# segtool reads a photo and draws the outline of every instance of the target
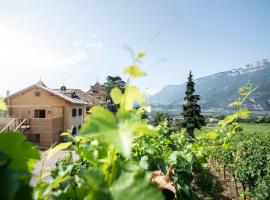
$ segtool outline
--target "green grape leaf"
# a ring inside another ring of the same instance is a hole
[[[84,135],[89,134],[103,134],[108,132],[112,132],[116,130],[117,130],[116,121],[115,116],[108,110],[103,107],[99,106],[91,108],[91,112],[92,114],[87,118],[80,131],[80,134]]]
[[[225,119],[224,119],[220,121],[219,122],[218,124],[222,127],[224,127],[231,123],[235,120],[237,119],[237,115],[235,114],[227,116],[226,115]]]
[[[231,106],[235,106],[239,107],[241,104],[241,100],[239,99],[229,104]]]
[[[118,113],[118,123],[116,123],[116,118],[111,112],[104,108],[99,106],[100,107],[95,107],[91,110],[92,114],[86,121],[83,126],[80,132],[81,135],[88,134],[96,134],[99,140],[107,143],[112,145],[124,156],[129,156],[131,152],[131,149],[134,137],[133,136],[133,132],[136,126],[135,122],[136,118],[135,118],[127,112],[121,111],[122,115]]]
[[[2,100],[4,99],[0,99],[0,110],[5,111],[7,110],[7,107],[4,101]]]
[[[19,169],[32,170],[33,164],[34,164],[33,160],[38,160],[40,157],[39,152],[35,146],[31,143],[26,141],[26,137],[20,133],[1,133],[0,136],[0,152],[1,152],[8,155],[11,159],[11,163],[10,165],[11,169]]]
[[[52,157],[58,152],[66,149],[73,144],[71,143],[73,142],[64,142],[66,143],[61,143],[51,148],[46,151],[46,159],[48,160]]]
[[[104,175],[100,169],[96,168],[91,168],[81,174],[87,186],[88,192],[88,194],[86,198],[84,199],[91,200],[95,200],[99,199],[106,200],[113,200],[113,198],[111,196],[107,183],[106,183]]]
[[[122,155],[126,156],[126,157],[130,155],[133,141],[134,139],[133,134],[134,126],[136,126],[136,124],[133,124],[132,121],[130,121],[126,120],[128,121],[124,121],[120,123],[119,122],[119,127],[118,136],[117,140],[115,140],[117,146],[116,146],[120,151],[122,154]]]
[[[119,200],[133,199],[140,200],[164,200],[164,198],[160,190],[150,182],[149,178],[145,173],[143,169],[133,172],[126,172],[121,174],[117,181],[116,180],[110,189],[114,200]]]
[[[133,106],[134,102],[143,103],[144,100],[143,95],[140,91],[138,87],[134,86],[132,86],[128,85],[126,88],[125,93],[125,97],[123,106],[126,111],[132,110],[133,108]]]
[[[147,170],[149,167],[149,165],[148,156],[145,156],[141,157],[139,164],[143,169]]]
[[[66,175],[60,176],[59,176],[53,180],[54,181],[50,183],[50,187],[52,188],[56,188],[59,187],[60,184],[66,180],[70,178],[70,175],[64,174]]]
[[[143,51],[141,51],[135,56],[134,61],[137,61],[144,57],[145,57],[145,52]]]
[[[121,103],[123,99],[123,95],[120,89],[116,87],[117,88],[113,88],[111,91],[110,95],[112,99],[115,104],[119,104]]]
[[[215,131],[211,131],[207,133],[204,133],[198,136],[198,139],[208,139],[215,140],[218,136],[219,134]]]
[[[155,127],[152,127],[154,126],[148,124],[147,121],[142,121],[138,123],[134,131],[134,135],[139,136],[146,135],[157,136],[159,133],[159,128]]]
[[[191,172],[192,168],[192,165],[194,158],[192,153],[189,153],[177,151],[174,151],[169,155],[168,159],[168,163],[173,166],[182,170],[186,170],[187,172]]]
[[[226,150],[228,150],[230,148],[231,144],[232,143],[224,143],[223,145],[222,143],[222,148]]]
[[[140,71],[140,70],[139,66],[134,65],[124,68],[124,73],[134,78],[141,77],[146,75],[144,72]]]
[[[244,119],[248,118],[249,116],[249,111],[246,109],[240,109],[237,113],[238,117]]]

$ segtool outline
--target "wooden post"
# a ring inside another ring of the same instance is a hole
[[[225,165],[223,167],[223,177],[225,181],[226,177]]]
[[[246,188],[245,184],[242,183],[243,190],[244,194],[244,200],[248,199],[246,197]]]
[[[234,185],[235,187],[236,200],[237,200],[239,195],[238,190],[237,184],[237,180],[235,176],[235,174],[233,174]]]

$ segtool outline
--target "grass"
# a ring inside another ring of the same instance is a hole
[[[251,132],[265,133],[269,133],[270,135],[270,123],[263,123],[259,124],[253,123],[245,123],[241,124],[243,128],[244,131]]]
[[[244,131],[250,132],[265,133],[269,133],[270,135],[270,123],[259,123],[261,124],[255,123],[241,123],[241,127],[242,126]],[[218,125],[211,127],[204,126],[206,127],[202,127],[201,131],[196,130],[196,132],[194,133],[206,132],[210,131],[216,128],[217,126]]]

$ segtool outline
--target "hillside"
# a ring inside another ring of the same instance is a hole
[[[203,108],[218,108],[216,107],[226,108],[229,102],[230,102],[236,98],[237,90],[242,86],[250,81],[253,83],[254,87],[258,87],[256,91],[252,96],[251,100],[246,104],[250,109],[255,110],[270,110],[270,59],[265,59],[263,60],[257,61],[239,68],[230,70],[199,78],[195,80],[196,86],[196,93],[201,95],[201,104]],[[180,85],[170,85],[166,86],[159,92],[151,96],[150,97],[150,103],[155,105],[156,104],[161,104],[166,105],[173,104],[182,104],[184,96],[185,88],[185,83]]]

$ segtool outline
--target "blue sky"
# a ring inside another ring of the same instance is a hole
[[[142,64],[142,69],[148,73],[146,77],[135,82],[143,89],[148,88],[150,93],[156,92],[164,86],[170,84],[179,84],[185,82],[188,71],[192,70],[196,78],[217,72],[239,67],[250,62],[270,57],[270,0],[253,1],[249,0],[152,0],[106,0],[77,0],[15,1],[11,0],[5,1],[0,0],[0,66],[1,70],[0,89],[0,95],[4,95],[7,88],[13,92],[36,82],[41,78],[49,87],[58,88],[63,84],[71,88],[81,88],[86,90],[96,81],[97,76],[102,83],[107,75],[122,75],[122,68],[131,63],[131,56],[126,47],[132,48],[134,52],[145,50],[147,55]],[[154,35],[159,32],[161,33],[153,40]]]

